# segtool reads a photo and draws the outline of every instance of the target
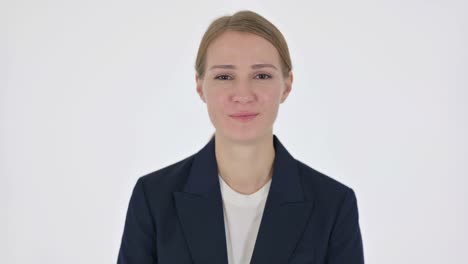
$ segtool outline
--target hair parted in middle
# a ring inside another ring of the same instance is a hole
[[[289,51],[287,43],[284,37],[275,25],[262,16],[252,11],[246,10],[241,10],[232,15],[219,17],[211,23],[203,36],[199,47],[196,59],[195,66],[196,73],[198,74],[199,78],[203,79],[205,73],[206,55],[208,47],[212,41],[226,31],[234,31],[250,33],[260,36],[270,42],[277,50],[279,54],[283,76],[287,77],[292,69],[292,65]]]

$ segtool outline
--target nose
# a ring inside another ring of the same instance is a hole
[[[243,82],[239,82],[235,88],[232,96],[232,100],[235,102],[241,103],[243,104],[248,103],[255,100],[256,96],[252,88],[252,85],[247,81]]]

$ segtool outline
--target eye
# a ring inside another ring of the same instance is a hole
[[[267,79],[271,79],[271,75],[262,73],[263,74],[259,74],[256,76],[260,78],[257,79],[262,79],[266,80]]]
[[[215,79],[220,80],[230,80],[229,78],[233,79],[228,75],[219,75],[215,77]]]

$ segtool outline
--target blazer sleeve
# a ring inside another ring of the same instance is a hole
[[[153,218],[150,211],[145,193],[144,186],[141,178],[139,178],[133,190],[130,200],[126,216],[125,224],[118,256],[117,264],[157,264],[156,245],[156,232]]]
[[[354,192],[351,188],[347,188],[346,194],[338,212],[330,237],[326,261],[327,264],[364,264],[364,260],[363,245],[359,223],[359,216],[356,196]]]

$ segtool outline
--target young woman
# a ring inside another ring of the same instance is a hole
[[[198,152],[178,162],[139,178],[134,188],[129,205],[118,260],[118,264],[142,264],[165,263],[171,264],[196,263],[206,264],[239,263],[274,264],[293,263],[364,264],[363,248],[355,193],[351,188],[313,169],[292,157],[273,132],[273,127],[280,104],[286,100],[291,90],[293,78],[291,61],[286,41],[278,29],[261,15],[250,11],[240,11],[231,16],[225,16],[213,21],[202,38],[196,61],[196,91],[207,106],[209,117],[216,131],[208,143]]]

